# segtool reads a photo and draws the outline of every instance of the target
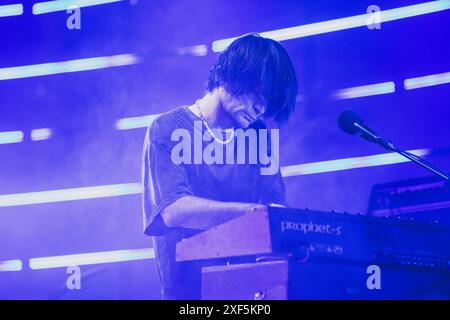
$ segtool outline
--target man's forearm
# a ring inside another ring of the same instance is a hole
[[[247,213],[258,210],[262,210],[266,206],[259,204],[235,202],[221,202],[193,196],[186,196],[179,199],[167,207],[162,214],[165,224],[171,227],[180,227],[204,230],[225,222],[231,219],[239,217]]]

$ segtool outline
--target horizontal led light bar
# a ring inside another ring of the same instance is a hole
[[[0,195],[0,207],[15,206],[35,204],[49,203],[69,201],[99,198],[120,196],[136,194],[141,194],[141,183],[129,183],[127,184],[119,184],[87,187],[68,189],[45,191],[25,193]]]
[[[40,129],[35,129],[31,131],[31,139],[34,141],[38,141],[45,140],[50,138],[52,134],[52,130],[49,128],[42,128]]]
[[[370,14],[364,14],[342,18],[304,25],[259,33],[261,36],[273,39],[279,41],[305,37],[320,34],[359,27],[367,26],[369,20],[372,16],[371,12]],[[379,12],[380,18],[380,23],[402,19],[422,15],[450,9],[450,0],[438,0],[414,5],[406,6]],[[225,39],[212,42],[212,50],[215,52],[220,52],[226,49],[237,37]]]
[[[32,11],[34,15],[44,14],[53,12],[62,11],[66,11],[69,7],[74,6],[81,8],[82,7],[94,6],[99,5],[122,1],[124,0],[55,0],[53,1],[40,2],[33,5]]]
[[[138,63],[138,58],[132,54],[123,54],[119,55],[81,59],[59,62],[14,67],[4,68],[0,68],[0,80],[4,80],[33,77],[57,74],[83,71],[130,65]]]
[[[0,272],[15,271],[21,271],[22,269],[22,261],[20,260],[8,260],[4,261],[0,261]]]
[[[305,175],[321,173],[337,171],[369,167],[387,165],[401,163],[411,161],[396,153],[385,153],[387,154],[382,154],[370,156],[348,158],[311,163],[287,166],[281,168],[282,177],[287,177],[301,175]],[[408,151],[418,156],[423,156],[429,154],[431,150],[425,149],[420,149]]]
[[[369,96],[393,93],[395,92],[395,82],[385,82],[383,83],[374,84],[341,89],[336,91],[333,95],[333,99],[349,99]]]
[[[145,128],[149,126],[160,114],[155,114],[151,115],[141,116],[137,117],[123,118],[116,121],[116,129],[121,130],[126,130],[138,128]]]
[[[24,135],[22,131],[8,131],[4,132],[0,132],[0,144],[18,143],[23,141],[23,139]]]
[[[437,74],[420,77],[413,78],[407,79],[404,82],[404,86],[405,90],[410,90],[415,89],[432,86],[450,83],[450,72],[446,72],[446,73]]]
[[[35,258],[30,259],[29,264],[30,268],[34,270],[41,269],[58,268],[62,267],[86,265],[109,263],[154,259],[154,248],[146,248],[144,249],[125,250],[109,251],[88,253],[58,256]]]
[[[206,56],[208,52],[208,46],[206,45],[196,45],[198,46],[182,47],[181,47],[177,49],[177,53],[180,55],[184,55],[201,56]]]
[[[23,14],[23,5],[21,4],[11,4],[9,5],[1,5],[0,8],[0,17],[5,17],[21,15]]]

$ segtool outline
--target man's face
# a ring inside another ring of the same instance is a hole
[[[265,112],[267,108],[267,103],[262,95],[257,93],[245,94],[237,96],[228,93],[225,89],[221,87],[220,89],[221,95],[221,102],[224,109],[229,114],[236,126],[243,128],[246,128],[259,119]]]

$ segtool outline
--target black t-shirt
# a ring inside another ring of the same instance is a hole
[[[172,134],[176,129],[184,129],[193,137],[201,131],[202,136],[207,129],[201,121],[187,106],[182,106],[162,115],[153,121],[147,131],[144,144],[142,170],[143,186],[144,232],[153,238],[157,266],[163,290],[163,298],[170,299],[200,299],[199,275],[198,270],[189,267],[189,264],[180,264],[175,262],[175,247],[177,242],[200,232],[196,230],[181,228],[170,228],[165,225],[161,217],[161,213],[166,207],[180,198],[189,195],[225,202],[240,202],[269,204],[274,203],[286,205],[285,198],[285,187],[280,171],[272,175],[260,175],[261,164],[225,164],[196,164],[176,163],[171,156],[174,146],[180,142],[171,140]],[[266,128],[262,122],[258,122],[249,128]],[[210,142],[203,142],[203,150]],[[194,151],[194,138],[190,143]]]

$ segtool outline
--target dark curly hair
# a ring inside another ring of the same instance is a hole
[[[257,34],[249,34],[237,39],[224,51],[219,56],[213,67],[211,68],[207,85],[207,91],[212,92],[216,87],[223,86],[230,94],[237,95],[248,93],[255,93],[262,94],[267,102],[267,110],[264,117],[273,118],[279,124],[285,123],[295,109],[297,92],[297,80],[294,68],[291,60],[286,50],[278,42],[271,39],[261,37]]]

